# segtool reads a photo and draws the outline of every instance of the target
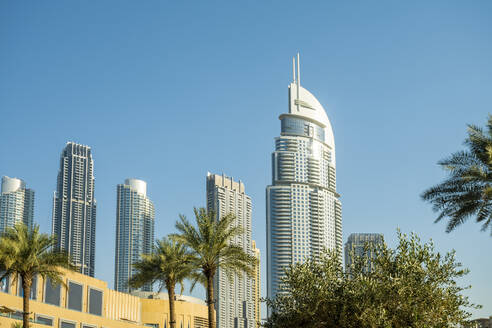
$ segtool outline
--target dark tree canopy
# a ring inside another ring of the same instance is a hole
[[[396,249],[391,249],[384,245],[375,250],[376,257],[372,259],[373,269],[370,273],[363,269],[369,259],[357,258],[348,273],[343,271],[339,258],[333,253],[328,253],[317,261],[312,260],[292,266],[284,279],[285,293],[266,301],[272,313],[265,326],[270,328],[311,327],[343,328],[408,327],[453,327],[464,322],[471,315],[465,309],[470,308],[479,308],[462,295],[462,291],[469,288],[458,286],[456,280],[468,273],[455,259],[454,251],[443,255],[436,253],[431,242],[422,244],[417,236],[413,234],[409,237],[399,233],[399,244]]]

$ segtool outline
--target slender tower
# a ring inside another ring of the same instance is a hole
[[[155,212],[153,203],[146,197],[147,185],[145,181],[134,179],[126,179],[124,184],[118,184],[117,189],[116,233],[115,262],[115,290],[128,293],[132,291],[128,285],[128,280],[136,273],[133,264],[140,260],[142,254],[151,254],[154,240],[154,230]],[[141,291],[152,291],[152,285],[148,284],[139,289]]]
[[[252,248],[257,261],[254,272],[254,287],[253,285],[254,292],[254,299],[255,327],[260,328],[261,318],[261,276],[260,265],[261,261],[260,256],[260,250],[256,247],[256,243],[253,239],[252,244]]]
[[[6,228],[12,227],[19,222],[23,222],[27,227],[32,228],[33,223],[34,201],[34,191],[26,188],[26,184],[23,180],[15,178],[11,178],[7,176],[3,176],[2,178],[0,198],[0,233],[4,232]]]
[[[52,230],[57,239],[57,248],[67,251],[71,257],[73,264],[77,267],[79,272],[94,277],[96,213],[96,201],[94,197],[94,175],[91,147],[71,142],[67,142],[60,159],[60,167],[57,179],[57,188],[54,195],[53,208],[53,219]]]
[[[341,204],[336,190],[335,157],[335,146],[333,133],[330,122],[324,109],[317,99],[307,90],[300,86],[300,74],[299,55],[297,55],[297,78],[294,57],[293,62],[293,81],[289,87],[289,112],[279,116],[281,123],[281,135],[275,139],[275,150],[272,155],[272,184],[266,188],[267,249],[267,296],[272,299],[281,289],[281,277],[290,264],[301,262],[307,258],[318,258],[324,249],[336,250],[341,256],[342,248],[342,227]]]
[[[215,277],[214,285],[216,305],[217,327],[224,328],[255,328],[254,277],[248,277],[246,273],[228,275],[227,273],[219,268]],[[247,254],[254,255],[252,247],[252,229],[251,225],[252,213],[251,199],[245,192],[244,185],[241,181],[237,182],[230,178],[223,175],[211,174],[207,173],[207,209],[215,212],[218,218],[231,213],[235,215],[236,219],[234,224],[241,226],[245,232],[233,238],[230,242],[240,246]]]

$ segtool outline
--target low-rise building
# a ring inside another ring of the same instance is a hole
[[[45,282],[39,275],[33,283],[30,305],[30,309],[33,328],[46,328],[50,327],[63,328],[142,328],[146,327],[159,328],[169,328],[169,302],[166,294],[142,293],[132,295],[109,289],[106,282],[75,272],[65,271],[63,280],[65,285],[52,285],[48,278]],[[11,327],[12,323],[22,321],[22,290],[19,283],[11,278],[0,281],[0,326],[5,327]],[[178,295],[176,305],[176,328],[202,328],[207,326],[207,307],[205,301],[192,297]]]

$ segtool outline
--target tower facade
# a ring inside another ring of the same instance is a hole
[[[92,154],[90,147],[72,142],[68,142],[62,152],[60,160],[60,167],[57,179],[57,187],[54,196],[52,230],[57,239],[56,249],[66,250],[71,257],[73,264],[77,267],[79,272],[94,277],[95,254],[96,212],[96,201],[94,197],[94,174]]]
[[[115,290],[123,292],[132,292],[128,285],[128,280],[136,273],[133,264],[140,260],[142,254],[151,254],[154,241],[155,209],[153,203],[146,197],[147,185],[145,181],[134,179],[126,179],[124,184],[118,184],[117,189],[116,233],[115,262]],[[152,291],[152,284],[147,284],[137,290],[144,291]]]
[[[297,78],[295,72],[295,58],[293,62],[294,80],[289,86],[289,104],[288,113],[280,115],[281,127],[281,135],[275,139],[275,150],[272,155],[272,183],[266,189],[267,251],[267,296],[272,299],[281,289],[281,277],[290,264],[303,261],[307,258],[319,258],[324,249],[336,250],[341,258],[342,246],[342,224],[341,205],[336,188],[336,170],[334,137],[330,122],[324,109],[317,99],[307,90],[300,86],[299,54],[297,60]]]
[[[252,248],[257,262],[255,266],[254,275],[254,282],[253,280],[254,286],[253,285],[254,293],[254,299],[255,327],[260,327],[261,317],[261,276],[260,265],[261,261],[260,254],[260,250],[256,247],[256,243],[253,239],[252,244]]]
[[[248,277],[246,273],[228,275],[225,271],[219,268],[214,279],[217,323],[217,327],[224,328],[255,328],[254,277]],[[231,213],[235,215],[236,219],[234,224],[242,226],[244,233],[233,238],[230,242],[242,247],[247,254],[254,255],[252,247],[252,229],[251,225],[252,217],[252,206],[250,197],[246,195],[244,185],[241,181],[237,182],[230,178],[223,175],[211,174],[207,173],[207,209],[215,212],[218,218]]]
[[[7,228],[12,227],[19,222],[23,222],[27,227],[32,228],[33,224],[34,202],[34,191],[26,188],[26,184],[23,180],[16,178],[11,178],[3,175],[1,184],[0,203],[0,233],[4,232]]]
[[[345,264],[346,270],[350,270],[351,264],[352,266],[354,260],[353,256],[358,257],[367,256],[367,260],[368,260],[363,269],[366,272],[370,272],[374,266],[372,261],[376,255],[375,250],[378,246],[384,244],[384,239],[383,234],[375,233],[351,233],[345,245]]]

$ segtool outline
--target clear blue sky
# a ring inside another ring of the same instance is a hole
[[[36,191],[35,216],[43,231],[50,232],[52,194],[55,188],[60,152],[68,140],[92,146],[95,165],[97,210],[96,276],[113,286],[116,200],[116,185],[131,176],[148,181],[148,194],[156,206],[156,238],[172,232],[179,212],[191,216],[193,206],[205,206],[205,178],[207,171],[226,174],[242,180],[253,201],[253,234],[265,258],[265,187],[271,180],[270,158],[280,127],[278,116],[287,110],[287,86],[291,79],[291,57],[300,50],[302,83],[324,104],[335,132],[338,190],[342,196],[344,241],[351,232],[381,232],[394,246],[397,226],[404,232],[416,231],[424,240],[433,239],[439,251],[457,250],[457,259],[472,271],[462,283],[474,286],[468,294],[474,302],[485,305],[474,316],[492,315],[492,285],[490,281],[492,238],[471,221],[448,235],[444,223],[434,224],[435,213],[418,198],[421,191],[445,177],[435,162],[462,147],[467,123],[484,124],[492,107],[492,1],[360,1],[346,2],[262,1],[252,2],[220,1],[173,2],[167,1],[1,1],[0,12],[0,174],[22,178]]]

